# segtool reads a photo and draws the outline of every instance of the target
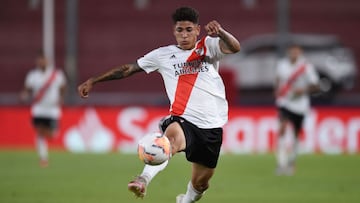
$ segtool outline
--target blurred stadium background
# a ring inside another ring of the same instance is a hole
[[[360,202],[358,191],[360,187],[359,165],[360,139],[360,39],[360,0],[229,0],[225,1],[157,0],[44,0],[50,5],[48,10],[42,0],[0,0],[0,112],[0,202],[114,202],[110,196],[126,188],[115,188],[118,184],[125,185],[135,171],[139,171],[141,164],[133,160],[135,155],[71,155],[66,152],[92,152],[99,153],[110,152],[135,153],[137,140],[147,132],[157,129],[157,121],[168,112],[168,104],[160,75],[142,73],[124,80],[98,85],[88,100],[81,100],[76,93],[77,84],[91,76],[117,65],[134,61],[147,52],[160,46],[174,43],[171,28],[172,24],[170,16],[174,9],[182,5],[189,5],[199,9],[201,25],[215,18],[242,42],[242,53],[223,60],[221,72],[226,85],[230,105],[230,121],[225,127],[223,152],[229,154],[223,157],[224,165],[215,181],[217,185],[204,202],[290,202]],[[293,179],[278,179],[273,174],[274,161],[270,155],[276,143],[276,110],[273,105],[272,86],[273,72],[275,60],[283,55],[286,40],[294,40],[303,45],[307,56],[312,59],[322,79],[322,94],[313,96],[314,109],[307,117],[301,141],[301,152],[307,155],[300,162],[299,174]],[[50,143],[52,149],[60,149],[54,155],[54,162],[46,173],[42,173],[37,167],[34,153],[26,153],[33,148],[34,133],[31,126],[29,108],[18,100],[19,92],[23,86],[26,73],[34,66],[35,52],[44,47],[53,56],[55,64],[67,73],[68,89],[59,136]],[[181,192],[187,180],[186,174],[182,184],[176,185],[164,177],[171,178],[172,171],[183,171],[183,160],[176,158],[174,162],[182,169],[171,168],[154,187],[160,189],[160,183],[167,183],[169,192],[162,199],[159,191],[145,202],[170,202],[177,192]],[[85,180],[90,177],[101,182],[92,189],[87,187],[78,194],[76,188],[91,184],[87,180],[83,185],[73,180],[55,188],[55,193],[46,187],[53,181],[40,181],[37,189],[46,191],[36,192],[31,183],[42,177],[57,181],[76,178],[70,170]],[[230,180],[235,176],[235,180],[248,195],[240,194],[234,188],[226,193],[226,184],[221,182],[222,178]],[[112,185],[106,185],[110,190],[95,197],[104,184],[114,179],[103,174],[117,175],[117,169],[123,173]],[[126,193],[114,195],[121,202],[132,202]],[[287,195],[283,196],[277,193],[283,189]],[[97,166],[102,164],[109,164],[109,168]],[[242,181],[251,188],[241,186]],[[84,193],[93,193],[89,197]],[[89,168],[89,173],[82,173]]]

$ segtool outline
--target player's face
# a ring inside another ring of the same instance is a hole
[[[176,39],[177,43],[180,48],[185,50],[189,50],[194,48],[198,37],[200,33],[200,25],[194,23],[189,21],[178,21],[174,26],[174,35]]]
[[[47,61],[45,57],[41,56],[40,56],[39,57],[38,56],[36,60],[36,64],[39,68],[43,69],[46,68],[47,64]]]
[[[301,48],[297,46],[292,46],[294,47],[290,47],[288,50],[288,55],[290,59],[292,62],[296,62],[296,61],[302,53],[302,49]]]

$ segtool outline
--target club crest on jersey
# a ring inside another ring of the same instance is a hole
[[[201,47],[196,49],[195,50],[194,52],[199,56],[200,56],[204,55],[204,49],[205,48]]]

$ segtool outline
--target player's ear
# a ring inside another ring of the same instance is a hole
[[[176,36],[177,32],[176,30],[177,26],[177,24],[174,24],[172,27],[172,31],[174,36]]]
[[[197,36],[199,36],[201,31],[201,27],[198,23],[195,27],[197,34]]]

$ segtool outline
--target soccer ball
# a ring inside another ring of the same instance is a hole
[[[141,139],[140,140],[138,146],[138,151],[139,159],[143,161],[145,164],[154,165],[159,165],[170,159],[171,155],[171,147],[170,142],[167,137],[163,135],[160,133],[151,133],[146,135]]]

